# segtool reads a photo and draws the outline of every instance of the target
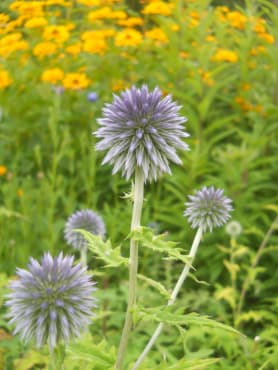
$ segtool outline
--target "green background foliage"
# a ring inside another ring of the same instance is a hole
[[[173,176],[165,176],[156,183],[146,186],[142,225],[153,227],[161,244],[164,254],[142,246],[140,250],[137,325],[129,344],[127,370],[137,357],[155,328],[159,315],[168,323],[142,369],[252,369],[270,370],[278,368],[277,295],[277,207],[278,35],[278,8],[272,2],[265,0],[241,3],[229,2],[228,6],[243,16],[264,19],[265,34],[274,38],[268,43],[255,32],[251,20],[241,28],[238,13],[235,23],[222,22],[214,2],[207,1],[176,1],[170,16],[141,14],[145,24],[134,28],[143,35],[152,28],[159,28],[167,35],[168,43],[145,38],[139,45],[119,47],[111,40],[104,54],[80,53],[77,57],[69,56],[62,49],[58,55],[38,59],[32,51],[41,38],[35,31],[19,26],[17,30],[29,44],[28,51],[16,51],[7,58],[1,56],[0,68],[9,72],[14,82],[0,90],[0,165],[7,169],[0,179],[0,304],[7,291],[8,280],[14,276],[16,266],[24,268],[30,256],[39,258],[45,250],[57,255],[61,251],[78,254],[67,246],[63,238],[63,228],[68,217],[76,210],[91,208],[102,215],[107,229],[108,244],[95,243],[89,256],[89,265],[98,283],[99,306],[89,334],[67,348],[66,369],[112,369],[120,336],[126,306],[128,273],[125,259],[120,256],[128,257],[128,240],[132,202],[123,195],[131,191],[131,185],[118,175],[112,176],[110,166],[100,166],[103,155],[94,151],[95,138],[91,135],[96,129],[103,105],[121,88],[147,83],[151,88],[158,86],[166,93],[171,93],[181,106],[181,113],[188,118],[190,152],[180,153],[183,166],[172,166]],[[161,310],[183,267],[182,257],[188,252],[194,235],[182,213],[187,196],[203,185],[213,185],[224,189],[227,196],[233,200],[232,218],[241,224],[242,232],[236,239],[229,237],[224,227],[204,235],[191,276],[179,297],[176,310],[170,313]],[[38,352],[11,335],[12,329],[5,318],[6,308],[2,306],[0,316],[0,368],[21,370],[45,368],[48,362],[47,349]],[[87,19],[88,8],[71,2],[69,7],[53,7],[49,16],[51,24],[75,23],[71,42],[78,42],[81,32],[95,28]],[[61,95],[49,84],[41,80],[42,71],[57,67],[68,72],[86,73],[90,80],[89,87],[77,90],[65,89]],[[215,325],[208,326],[200,319],[198,325],[190,319],[192,313],[235,328],[244,335],[234,334]],[[234,51],[237,61],[214,61],[218,48]],[[115,20],[107,18],[96,24],[98,29],[113,28],[117,33],[122,29]],[[117,2],[110,7],[133,16],[139,15],[123,2]],[[0,12],[17,17],[8,7],[13,1],[1,1]],[[145,228],[144,241],[153,244],[155,236]],[[89,91],[97,92],[98,100],[92,103],[86,98]],[[104,248],[111,249],[111,261],[101,259]],[[171,316],[181,318],[185,321],[169,322]],[[213,36],[215,40],[207,41],[207,35]],[[53,10],[60,10],[60,15],[55,15]]]

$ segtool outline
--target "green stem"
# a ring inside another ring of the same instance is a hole
[[[189,254],[190,262],[186,264],[173,290],[167,305],[169,306],[173,305],[176,299],[180,289],[185,281],[187,277],[191,267],[201,240],[203,232],[201,226],[197,231]],[[154,333],[143,351],[132,368],[131,370],[136,370],[140,365],[143,361],[146,356],[151,349],[156,340],[159,336],[164,326],[164,323],[159,323]]]
[[[87,248],[86,246],[81,248],[80,257],[81,262],[83,266],[87,266]]]
[[[54,348],[52,348],[49,344],[49,356],[50,360],[49,365],[49,370],[56,370],[56,365],[55,352]]]
[[[130,333],[132,327],[133,321],[132,317],[134,308],[136,303],[136,289],[138,262],[138,242],[131,238],[130,245],[129,272],[129,278],[128,301],[126,315],[119,348],[115,367],[118,369],[122,369],[124,358],[126,351]],[[132,218],[131,227],[131,231],[135,230],[140,226],[140,222],[142,210],[143,201],[144,183],[144,176],[141,170],[138,167],[135,174],[134,193],[134,198]]]

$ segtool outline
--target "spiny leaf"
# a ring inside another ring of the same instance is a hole
[[[128,264],[128,259],[123,257],[121,254],[121,247],[112,248],[110,240],[104,242],[101,237],[90,233],[90,232],[81,229],[77,229],[74,231],[80,232],[88,242],[88,249],[95,254],[106,263],[106,267],[117,267],[123,264],[126,265]]]
[[[156,281],[145,276],[140,274],[137,274],[138,278],[144,281],[151,286],[161,293],[162,296],[166,297],[167,301],[170,298],[170,294],[166,288],[161,283],[157,282]]]
[[[128,237],[140,242],[143,246],[158,252],[167,254],[169,256],[164,259],[179,260],[185,263],[188,263],[190,259],[187,255],[182,254],[182,249],[176,247],[177,243],[172,241],[166,240],[166,234],[156,235],[153,232],[153,230],[147,227],[140,227],[130,233]]]
[[[159,306],[161,307],[149,308],[146,309],[142,308],[139,309],[139,317],[144,320],[149,320],[158,322],[162,322],[168,324],[176,326],[179,325],[186,325],[190,326],[193,325],[210,327],[215,329],[219,329],[231,332],[238,335],[243,335],[235,329],[227,325],[218,322],[208,317],[194,312],[187,314],[183,314],[179,312],[175,306]]]

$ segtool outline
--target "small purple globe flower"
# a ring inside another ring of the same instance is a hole
[[[68,244],[76,249],[81,249],[87,247],[87,241],[82,234],[73,230],[78,229],[83,229],[95,235],[100,235],[103,239],[105,235],[105,225],[101,217],[96,213],[89,209],[85,210],[78,211],[71,215],[67,221],[65,226],[64,235],[65,239]]]
[[[97,93],[93,92],[89,92],[87,96],[88,101],[91,102],[96,102],[98,100],[98,96]]]
[[[10,285],[11,293],[7,295],[7,299],[6,304],[9,309],[8,316],[11,318],[10,323],[15,324],[14,334],[20,333],[21,339],[27,342],[34,339],[38,348],[47,343],[53,349],[59,342],[63,342],[67,343],[70,339],[80,336],[81,332],[88,327],[93,314],[92,310],[96,305],[92,293],[96,290],[94,287],[95,283],[91,281],[91,276],[88,275],[85,267],[80,264],[73,266],[74,257],[70,256],[64,256],[61,252],[58,257],[52,257],[49,253],[45,253],[40,262],[31,258],[28,266],[28,270],[18,268],[17,271],[18,280],[12,281]]]
[[[165,172],[170,173],[169,161],[179,164],[182,163],[176,152],[177,149],[188,150],[188,145],[184,143],[182,139],[188,137],[188,133],[184,131],[184,123],[186,119],[178,114],[181,107],[176,104],[169,95],[163,98],[160,89],[156,87],[153,91],[149,91],[148,86],[144,85],[140,88],[132,87],[122,92],[120,96],[114,95],[114,101],[110,104],[106,104],[103,110],[103,118],[97,119],[101,127],[94,133],[97,138],[102,139],[96,144],[96,149],[102,151],[108,151],[102,163],[103,164],[109,163],[113,165],[113,174],[121,170],[123,175],[128,179],[132,176],[137,168],[141,169],[143,173],[145,182],[155,180]]]
[[[204,233],[208,228],[211,232],[214,227],[219,227],[225,224],[230,217],[230,213],[233,209],[231,205],[231,200],[223,195],[223,189],[216,189],[212,186],[208,188],[204,186],[200,191],[196,191],[195,195],[189,195],[190,202],[185,202],[186,208],[184,214],[188,219],[191,224],[192,228],[197,228],[201,227]]]

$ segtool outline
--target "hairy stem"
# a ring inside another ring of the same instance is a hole
[[[191,267],[201,240],[203,232],[201,226],[197,231],[192,245],[190,251],[189,255],[190,259],[190,262],[186,264],[173,290],[167,305],[170,306],[174,303],[179,292],[183,284],[187,277]],[[154,333],[143,351],[132,368],[132,370],[136,370],[140,365],[148,353],[151,349],[156,340],[159,336],[164,326],[164,323],[159,323]]]
[[[130,245],[129,272],[129,278],[128,301],[126,315],[119,348],[115,367],[118,369],[122,369],[124,358],[126,351],[130,333],[132,326],[133,322],[132,315],[133,315],[132,310],[134,309],[136,302],[137,269],[138,267],[138,242],[131,238]],[[142,171],[139,169],[137,169],[135,174],[134,193],[133,214],[132,212],[131,232],[140,226],[140,222],[142,210],[143,201],[144,183],[144,177]]]

